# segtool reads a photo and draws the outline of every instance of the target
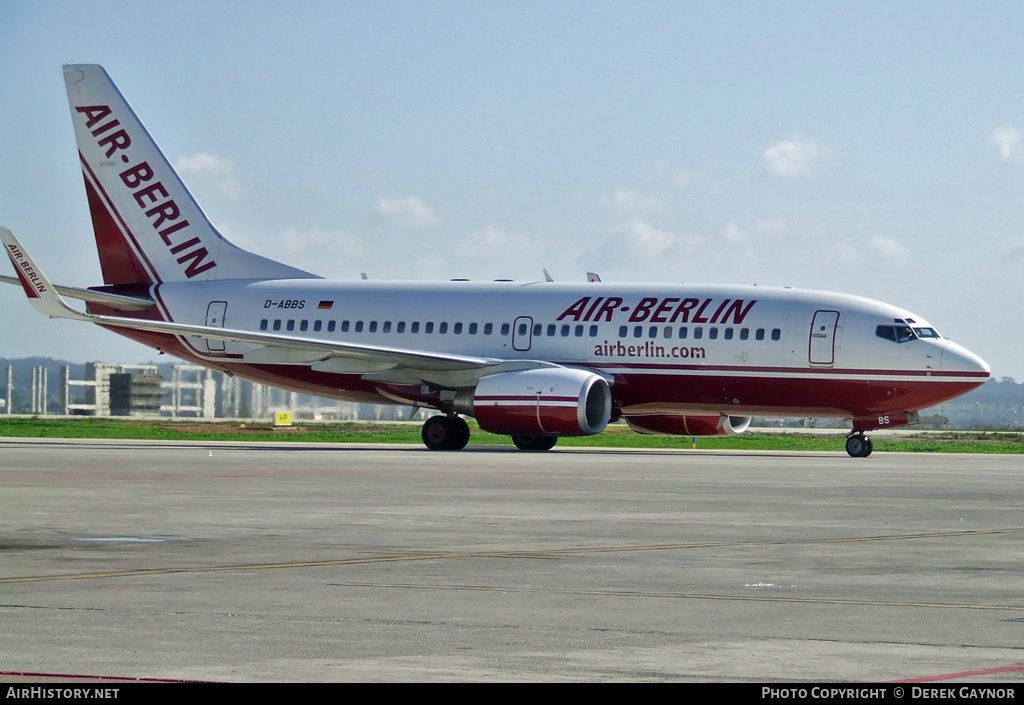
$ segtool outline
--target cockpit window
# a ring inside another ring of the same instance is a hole
[[[906,325],[880,325],[876,327],[876,336],[898,343],[904,343],[916,339],[915,330]],[[930,331],[933,333],[932,329],[920,329]]]
[[[914,331],[918,338],[929,338],[940,339],[941,335],[936,332],[933,328],[927,327],[915,327]]]

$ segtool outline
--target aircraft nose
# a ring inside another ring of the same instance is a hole
[[[945,372],[962,372],[969,376],[977,378],[982,382],[988,379],[991,374],[990,366],[979,356],[957,344],[950,341],[945,341],[940,367]]]

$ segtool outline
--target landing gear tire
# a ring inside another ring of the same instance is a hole
[[[557,441],[557,436],[512,435],[513,442],[518,449],[526,451],[547,451],[554,447]]]
[[[467,445],[470,438],[470,429],[466,421],[460,417],[457,416],[450,419],[455,431],[455,437],[452,445],[451,450],[461,450]]]
[[[461,418],[454,416],[450,417],[438,415],[430,418],[424,423],[421,434],[424,445],[430,450],[459,450],[465,447],[470,437],[470,430],[467,423]]]
[[[861,434],[855,434],[847,438],[846,443],[846,450],[851,457],[867,457],[873,452],[873,445],[872,441]]]

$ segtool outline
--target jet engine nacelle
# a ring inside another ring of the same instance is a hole
[[[493,374],[482,378],[472,392],[462,392],[455,399],[455,410],[475,417],[481,429],[492,433],[512,435],[577,436],[597,434],[603,431],[610,419],[612,404],[610,388],[606,380],[598,375],[588,371],[562,368],[543,368]]]
[[[751,422],[751,417],[720,416],[642,415],[640,416],[630,416],[626,418],[629,427],[636,432],[652,435],[712,436],[735,435],[745,433]]]

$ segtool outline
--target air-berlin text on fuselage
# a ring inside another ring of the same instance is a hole
[[[160,181],[151,182],[156,174],[146,161],[130,166],[118,174],[122,182],[130,191],[132,196],[172,255],[181,255],[175,260],[180,264],[187,263],[184,272],[189,279],[217,266],[215,260],[209,259],[209,252],[202,244],[199,237],[188,237],[189,222],[183,218],[178,206]],[[86,118],[85,126],[97,140],[97,145],[104,150],[105,157],[109,159],[120,150],[123,164],[130,164],[131,160],[126,150],[131,144],[131,138],[125,129],[115,129],[121,125],[118,119],[107,120],[113,113],[108,105],[78,107],[74,109]]]
[[[570,319],[574,321],[612,322],[615,312],[631,312],[627,322],[680,323],[741,324],[757,301],[727,298],[719,300],[714,298],[674,297],[644,297],[634,306],[624,305],[624,299],[616,296],[604,297],[585,296],[579,299],[561,313],[556,320]]]

